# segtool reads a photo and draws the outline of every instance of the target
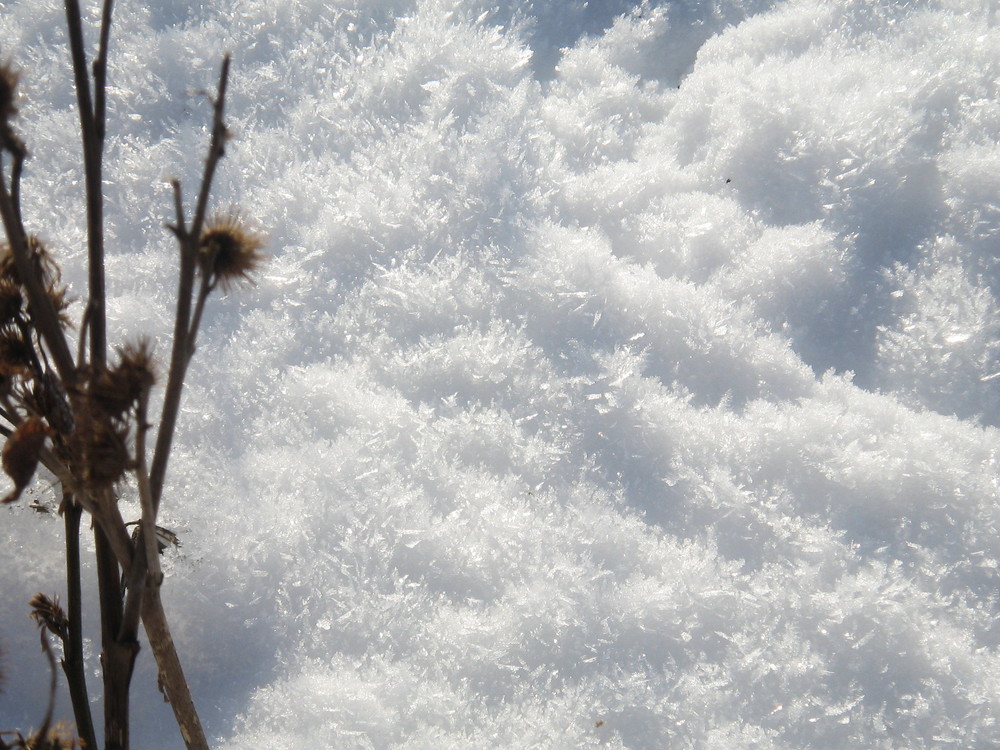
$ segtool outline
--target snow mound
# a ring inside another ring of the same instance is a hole
[[[165,597],[208,730],[223,748],[452,748],[985,748],[1000,745],[997,623],[1000,275],[996,263],[1000,49],[997,13],[975,0],[735,2],[480,3],[475,0],[350,0],[338,3],[243,0],[212,9],[179,1],[118,11],[109,166],[112,331],[168,336],[173,249],[160,227],[171,210],[164,175],[192,180],[203,154],[207,108],[197,88],[210,86],[221,50],[236,53],[230,113],[236,132],[219,179],[218,205],[238,203],[270,231],[272,258],[253,289],[219,300],[207,313],[165,493],[165,523],[179,530],[184,546],[169,557]],[[25,184],[28,214],[61,242],[70,281],[82,290],[78,185],[67,170],[76,140],[55,2],[10,3],[0,34],[25,70],[24,132],[35,154]],[[20,506],[5,510],[2,635],[10,674],[38,673],[34,635],[15,604],[61,580],[48,540],[60,527]],[[135,733],[147,747],[179,748],[145,651],[139,666]],[[45,683],[42,674],[0,698],[0,725],[29,724]]]

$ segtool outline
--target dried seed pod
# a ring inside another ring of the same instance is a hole
[[[119,360],[117,365],[103,373],[91,386],[91,394],[96,404],[109,416],[116,419],[121,418],[155,382],[151,348],[148,339],[142,339],[133,344],[127,344],[118,350]]]
[[[61,276],[59,267],[41,240],[34,236],[28,236],[29,259],[33,266],[35,275],[42,283],[45,293],[65,328],[71,323],[64,313],[69,305],[65,288],[61,283]],[[22,286],[13,251],[9,244],[4,243],[0,245],[0,280],[17,288]],[[31,317],[30,305],[27,310],[29,322]]]
[[[264,260],[264,256],[260,251],[265,243],[265,235],[250,224],[240,212],[234,210],[214,216],[208,221],[199,242],[200,259],[202,270],[213,286],[219,282],[227,292],[232,284],[242,281],[249,281]]]
[[[132,465],[127,446],[128,428],[126,424],[114,423],[108,415],[98,412],[91,414],[89,419],[79,421],[72,435],[70,444],[71,468],[78,479],[85,486],[95,488],[106,488],[118,482]]]
[[[43,626],[63,641],[68,637],[69,627],[68,619],[64,611],[60,606],[58,596],[52,599],[40,593],[34,596],[30,603],[32,610],[31,615],[39,626]]]
[[[9,503],[17,500],[34,475],[45,439],[51,436],[51,430],[41,418],[31,417],[20,424],[9,438],[0,453],[0,460],[4,471],[13,481],[15,486],[11,492],[0,501],[0,503]]]
[[[8,279],[0,279],[0,325],[8,325],[14,322],[21,312],[23,307],[23,298],[20,287]]]
[[[35,358],[31,345],[24,339],[21,331],[16,328],[7,327],[0,330],[0,374],[9,376],[16,375],[24,375],[33,369]]]
[[[59,434],[68,435],[73,431],[74,423],[73,415],[67,397],[57,376],[52,371],[47,371],[34,380],[30,393],[24,395],[23,399],[26,405],[37,413],[45,417],[49,425]]]

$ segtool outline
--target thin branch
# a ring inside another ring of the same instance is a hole
[[[142,600],[146,587],[160,587],[163,577],[159,562],[155,518],[156,511],[153,503],[146,458],[146,434],[150,426],[147,422],[149,388],[144,388],[137,405],[136,416],[135,459],[136,467],[135,472],[137,480],[142,513],[132,566],[128,578],[128,592],[125,604],[123,621],[119,639],[128,638],[135,640],[138,629]]]
[[[107,63],[113,5],[113,0],[104,0],[102,12],[98,54],[92,66],[95,87],[94,118],[96,134],[99,141],[103,143],[105,136],[106,122],[106,85]]]
[[[50,681],[48,705],[44,719],[41,726],[36,735],[44,740],[47,736],[51,725],[54,711],[56,694],[57,680],[56,660],[48,640],[48,637],[45,626],[39,626],[41,647],[49,663],[50,671]]]
[[[62,664],[69,688],[78,735],[88,749],[97,747],[89,701],[83,652],[81,576],[79,534],[82,508],[74,502],[72,493],[64,492],[62,504],[66,539],[66,556],[68,636],[64,643],[64,657]]]
[[[88,246],[88,272],[89,292],[88,307],[91,316],[90,335],[91,362],[99,373],[106,365],[106,338],[102,172],[101,155],[103,148],[103,133],[104,83],[106,60],[99,57],[95,65],[95,86],[102,111],[101,122],[97,119],[89,82],[80,10],[78,0],[65,0],[65,4],[82,137],[85,175]],[[111,17],[109,13],[102,23],[101,53],[106,55],[107,37]],[[105,11],[111,11],[106,2]]]
[[[211,185],[218,162],[224,154],[224,144],[228,135],[224,121],[224,104],[228,81],[230,56],[226,54],[222,64],[217,96],[214,103],[212,134],[191,231],[185,231],[179,185],[175,182],[175,208],[178,214],[178,221],[175,229],[181,246],[180,273],[171,360],[150,475],[150,480],[154,509],[158,509],[178,414],[184,379],[192,354],[190,325],[192,296],[197,264],[197,247],[205,217]]]
[[[18,219],[11,196],[4,184],[0,180],[0,214],[17,269],[19,279],[26,290],[33,321],[54,360],[56,368],[66,390],[76,383],[76,375],[71,354],[60,323],[58,315],[36,272],[24,227]]]
[[[11,178],[11,189],[10,187],[11,198],[17,220],[23,227],[23,221],[21,207],[21,192],[20,187],[26,153],[23,149],[12,154]]]
[[[193,356],[197,334],[208,296],[214,288],[214,283],[209,281],[208,275],[202,274],[197,301],[188,334],[188,342],[189,356]]]
[[[213,126],[209,152],[206,162],[191,229],[190,236],[197,245],[207,214],[208,200],[215,171],[218,163],[224,155],[225,143],[228,139],[229,134],[224,122],[224,108],[228,82],[228,78],[231,56],[227,53],[223,58],[217,95],[214,104]]]
[[[153,498],[146,457],[146,435],[150,426],[147,422],[147,413],[149,390],[145,388],[137,404],[136,421],[136,473],[142,512],[141,519],[141,534],[144,538],[146,559],[150,577],[149,582],[158,587],[164,578],[159,564],[159,554],[156,531],[156,508]]]
[[[174,712],[176,721],[186,746],[188,750],[208,750],[209,746],[199,719],[190,690],[182,669],[164,612],[158,587],[152,587],[144,594],[142,606],[142,620],[151,648],[154,652],[159,670],[161,689],[164,690]]]
[[[77,367],[81,372],[86,364],[86,343],[90,320],[90,311],[89,307],[85,307],[82,313],[81,320],[80,329],[77,342]]]

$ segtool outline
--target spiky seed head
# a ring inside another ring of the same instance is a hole
[[[70,434],[73,430],[75,422],[68,399],[60,381],[56,374],[50,371],[45,371],[40,375],[33,378],[30,389],[22,388],[20,395],[20,400],[31,413],[43,416],[55,433],[65,436]]]
[[[133,465],[128,450],[128,424],[114,419],[99,410],[93,410],[85,419],[78,419],[68,441],[69,461],[75,480],[85,487],[96,490],[109,488],[119,482]]]
[[[20,424],[9,438],[0,453],[0,462],[4,471],[13,481],[15,486],[11,492],[0,501],[0,503],[9,503],[17,500],[34,475],[45,439],[51,435],[51,429],[39,417],[31,417]]]
[[[60,605],[58,596],[51,598],[39,592],[32,599],[29,604],[32,609],[31,615],[40,627],[44,627],[63,641],[69,636],[69,624],[67,616]]]
[[[252,225],[239,211],[232,210],[214,216],[207,222],[199,243],[199,249],[202,271],[213,285],[219,283],[226,292],[235,283],[252,280],[252,276],[265,259],[261,251],[265,244],[265,235]]]
[[[12,323],[20,313],[23,306],[23,296],[18,285],[5,278],[0,278],[0,326],[6,325]]]
[[[0,328],[0,374],[9,376],[26,374],[33,368],[34,360],[31,345],[24,339],[20,330],[12,327]]]
[[[119,363],[104,373],[93,383],[91,392],[95,401],[108,416],[117,419],[122,417],[156,382],[152,360],[152,349],[148,339],[143,338],[136,342],[127,344],[118,349]]]
[[[58,285],[60,278],[59,268],[45,244],[39,237],[31,235],[27,238],[29,255],[38,276],[43,279],[46,286]],[[20,286],[21,284],[13,252],[9,244],[5,242],[0,247],[0,278]]]

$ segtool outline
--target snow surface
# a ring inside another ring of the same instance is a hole
[[[116,7],[107,170],[111,328],[120,340],[149,331],[168,352],[175,251],[162,225],[172,216],[165,176],[180,176],[192,196],[207,138],[208,102],[223,50],[235,52],[229,119],[236,133],[219,177],[216,206],[239,205],[269,230],[271,260],[254,287],[215,301],[206,318],[168,478],[163,521],[184,543],[167,557],[166,604],[206,727],[219,748],[994,748],[1000,746],[998,467],[1000,408],[1000,95],[1000,4],[992,0],[662,0],[306,0],[165,1]],[[61,2],[1,0],[0,41],[25,72],[22,129],[33,153],[25,185],[29,223],[58,247],[77,295],[83,295],[81,187]],[[61,523],[21,504],[2,510],[0,629],[8,681],[0,702],[0,728],[37,723],[47,680],[26,601],[37,591],[60,591]],[[182,747],[145,648],[135,680],[135,734],[144,749]],[[34,497],[52,503],[52,486],[42,478]],[[99,3],[88,3],[91,40]]]

